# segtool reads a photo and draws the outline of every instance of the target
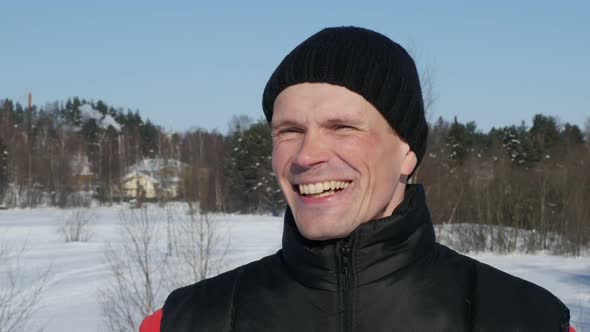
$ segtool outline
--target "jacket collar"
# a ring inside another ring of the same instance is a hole
[[[306,239],[299,233],[289,207],[286,212],[282,242],[282,257],[290,273],[300,282],[308,287],[329,290],[337,290],[339,277],[342,267],[342,247],[346,242],[350,250],[351,268],[357,285],[363,285],[395,273],[426,254],[433,246],[435,242],[434,230],[432,225],[423,187],[419,185],[407,185],[404,200],[394,211],[391,216],[370,221],[361,225],[346,238],[323,241],[314,241]]]

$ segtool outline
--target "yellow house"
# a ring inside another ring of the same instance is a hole
[[[183,180],[182,175],[188,167],[188,165],[177,160],[171,159],[144,159],[127,168],[128,173],[121,178],[115,195],[121,198],[128,199],[174,199],[180,196],[183,185]]]
[[[122,178],[120,186],[121,186],[121,196],[127,198],[133,198],[137,199],[142,198],[147,198],[149,199],[157,197],[157,189],[159,185],[159,181],[156,179],[146,174],[139,172],[131,172]]]

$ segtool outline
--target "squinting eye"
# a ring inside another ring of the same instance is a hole
[[[301,129],[290,127],[291,128],[286,128],[278,130],[277,134],[280,135],[282,135],[294,133],[301,133],[302,131]]]
[[[299,130],[295,128],[289,128],[282,130],[282,132],[287,133],[295,132],[299,132]]]
[[[355,128],[350,126],[344,125],[340,125],[342,126],[337,126],[336,129],[339,130],[343,130],[347,131],[352,130]]]

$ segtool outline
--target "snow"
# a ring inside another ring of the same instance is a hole
[[[543,254],[535,255],[513,254],[503,256],[486,253],[473,256],[477,259],[485,263],[496,267],[518,277],[528,280],[547,289],[562,300],[570,309],[571,319],[571,325],[575,327],[577,332],[590,331],[590,257],[568,257],[547,255]]]
[[[174,183],[178,183],[183,181],[182,180],[180,177],[174,176],[175,177],[170,177],[167,181]]]
[[[138,172],[137,171],[133,171],[125,175],[121,178],[122,183],[123,182],[135,177],[142,177],[146,179],[148,181],[154,184],[158,184],[160,181],[154,177],[151,176],[147,174]]]
[[[90,163],[88,159],[88,156],[83,154],[76,154],[72,159],[70,162],[72,173],[74,175],[93,175],[93,174],[90,169]]]
[[[128,171],[144,172],[149,174],[159,172],[166,168],[170,168],[175,169],[179,171],[184,167],[188,167],[188,165],[178,160],[172,159],[150,158],[146,158],[128,167]]]
[[[107,129],[110,125],[117,131],[121,131],[121,126],[112,116],[108,114],[104,115],[99,111],[95,109],[89,104],[82,104],[78,109],[80,112],[82,122],[86,122],[90,120],[95,120],[97,124],[100,128]]]
[[[31,284],[38,274],[49,269],[50,273],[50,287],[43,295],[41,306],[33,317],[29,331],[36,327],[43,327],[45,332],[83,331],[96,332],[107,331],[102,320],[100,306],[97,299],[97,291],[109,281],[109,272],[104,256],[106,243],[116,244],[121,241],[118,217],[125,206],[95,207],[92,211],[96,218],[92,226],[93,237],[86,243],[65,243],[56,229],[72,211],[49,208],[0,210],[0,247],[25,247],[19,262],[25,277],[24,284]],[[547,254],[530,255],[520,254],[501,255],[489,253],[470,255],[481,261],[538,284],[557,295],[571,309],[572,321],[578,332],[590,332],[590,256],[578,257],[555,256]],[[226,258],[225,271],[245,263],[276,252],[281,245],[282,217],[250,215],[217,215],[215,219],[221,221],[222,234],[229,234],[230,246]],[[6,265],[0,265],[0,277],[6,270]],[[167,237],[162,234],[162,242]],[[183,209],[176,205],[174,209]],[[7,286],[2,284],[0,279],[0,287]]]
[[[461,252],[476,252],[491,251],[504,253],[513,251],[523,253],[539,250],[544,250],[551,254],[563,254],[563,244],[568,242],[556,233],[542,233],[524,229],[495,225],[467,224],[444,224],[442,225],[435,225],[435,229],[437,236],[437,240],[441,243]],[[500,247],[498,243],[504,244]]]

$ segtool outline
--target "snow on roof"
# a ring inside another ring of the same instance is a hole
[[[82,122],[86,122],[90,120],[95,120],[97,124],[100,128],[106,129],[111,125],[115,130],[120,131],[121,127],[119,123],[109,114],[104,115],[99,111],[95,109],[94,110],[90,104],[82,104],[78,109],[81,114],[81,118]]]
[[[132,171],[123,176],[121,180],[124,182],[135,177],[142,177],[151,182],[156,184],[160,182],[159,180],[151,176],[141,172]]]
[[[167,179],[167,181],[175,183],[181,182],[183,180],[179,177],[175,176],[176,177],[171,177]]]
[[[174,168],[179,170],[186,166],[187,164],[174,159],[151,158],[147,158],[140,161],[132,165],[128,169],[129,171],[144,172],[152,173],[160,171],[164,168],[169,167]]]

